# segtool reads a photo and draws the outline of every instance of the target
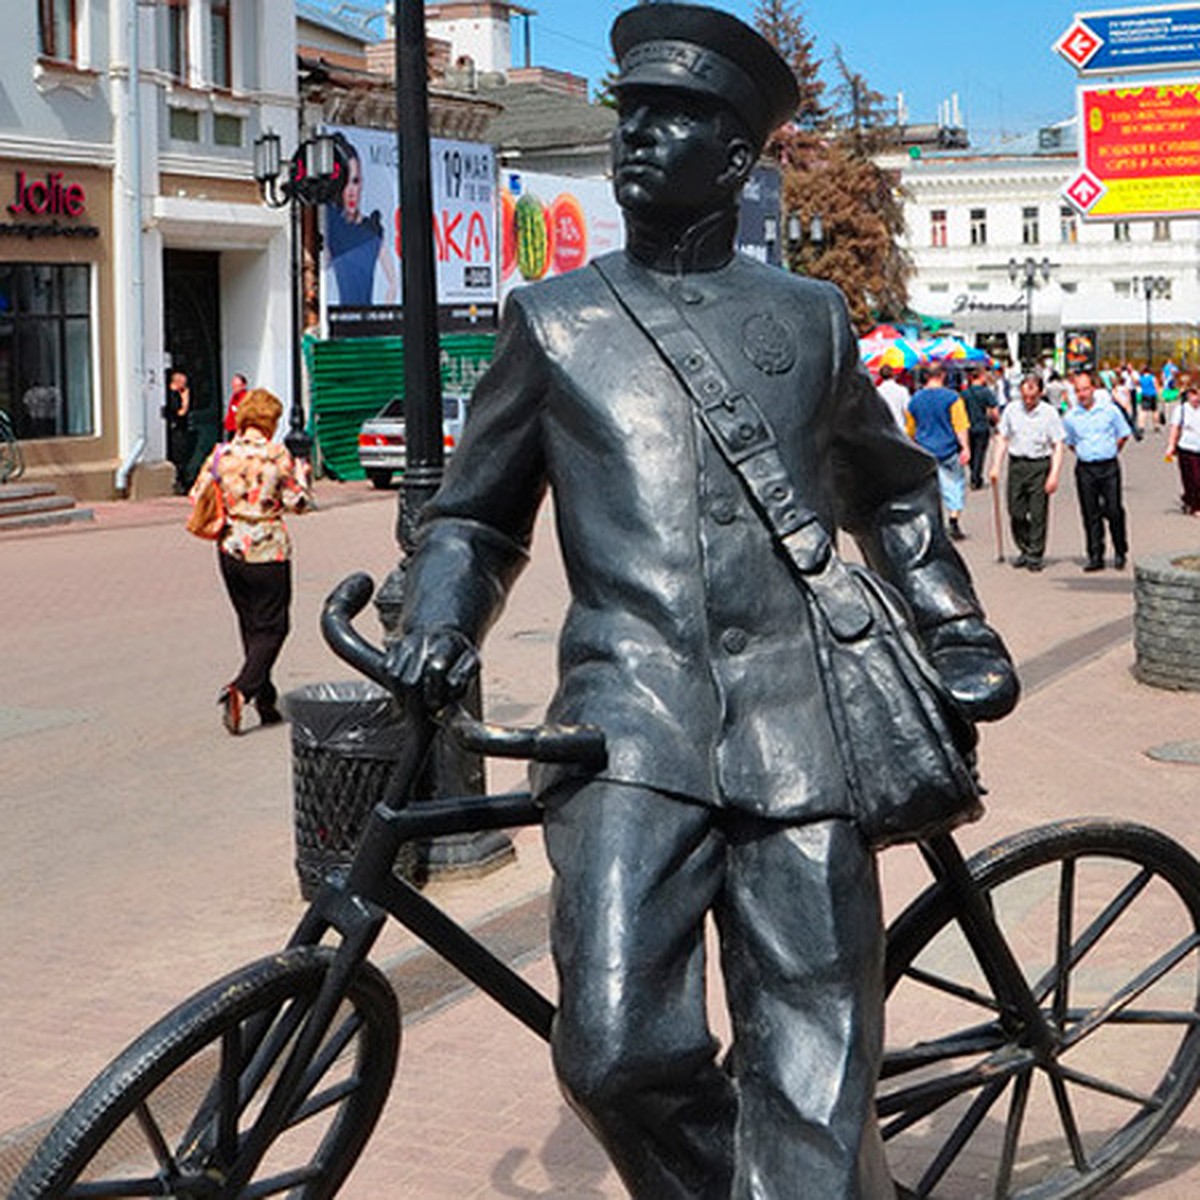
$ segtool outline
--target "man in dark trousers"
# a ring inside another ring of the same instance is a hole
[[[994,392],[987,384],[987,373],[982,367],[974,367],[969,374],[969,383],[962,393],[969,423],[968,436],[970,456],[969,464],[970,486],[974,491],[983,488],[983,475],[993,428],[999,416],[998,403]]]
[[[494,363],[475,391],[470,420],[440,492],[427,508],[407,572],[401,636],[388,653],[391,676],[436,707],[464,687],[479,665],[476,650],[526,559],[537,510],[551,492],[572,599],[560,641],[560,682],[548,718],[596,724],[607,733],[608,765],[591,776],[559,766],[534,769],[553,873],[552,942],[561,998],[551,1044],[565,1095],[602,1142],[631,1193],[640,1199],[831,1197],[883,1200],[894,1195],[872,1106],[882,1047],[882,927],[874,857],[855,825],[802,588],[725,454],[775,462],[783,474],[760,479],[767,501],[783,505],[817,575],[829,564],[827,531],[840,524],[856,536],[869,561],[906,595],[937,668],[970,717],[1000,717],[1016,700],[1015,675],[943,530],[933,461],[901,434],[858,362],[857,344],[840,291],[734,254],[739,195],[770,132],[796,110],[794,76],[767,42],[731,16],[705,7],[655,3],[621,13],[613,28],[619,120],[613,141],[614,187],[627,224],[627,250],[509,297]],[[705,1015],[705,917],[716,917],[735,1041],[723,1065]],[[630,307],[636,294],[682,326],[645,325]],[[667,363],[683,325],[695,336]]]

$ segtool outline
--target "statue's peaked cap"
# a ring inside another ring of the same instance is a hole
[[[758,33],[731,14],[705,6],[670,3],[644,3],[620,13],[611,30],[611,42],[619,67],[616,89],[629,86],[658,86],[698,92],[723,100],[737,112],[760,142],[796,113],[800,92],[793,72],[774,47]]]

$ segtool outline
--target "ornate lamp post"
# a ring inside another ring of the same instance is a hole
[[[1045,256],[1040,262],[1031,257],[1027,257],[1022,261],[1011,258],[1007,267],[1010,280],[1015,283],[1019,283],[1025,293],[1025,354],[1020,356],[1025,367],[1029,366],[1033,357],[1030,351],[1032,335],[1032,300],[1034,291],[1039,285],[1039,278],[1042,283],[1048,283],[1053,265]]]
[[[1151,276],[1135,277],[1133,281],[1134,290],[1141,292],[1145,301],[1145,335],[1146,339],[1145,358],[1148,370],[1153,370],[1153,342],[1152,301],[1156,296],[1161,298],[1169,296],[1171,289],[1171,280],[1165,276]]]
[[[807,222],[807,229],[803,215],[797,210],[793,210],[788,213],[786,221],[787,259],[789,269],[795,271],[794,258],[798,253],[802,244],[807,243],[812,249],[814,258],[822,252],[825,242],[825,234],[822,215],[818,212],[813,213]]]
[[[264,202],[274,208],[289,207],[291,247],[292,403],[286,446],[295,457],[307,458],[311,451],[311,440],[307,434],[302,389],[301,337],[303,320],[302,277],[302,244],[300,214],[302,208],[335,200],[345,178],[332,135],[321,133],[302,141],[291,158],[283,162],[280,136],[269,130],[254,142],[254,176]]]

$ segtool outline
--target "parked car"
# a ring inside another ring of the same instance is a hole
[[[406,437],[403,399],[395,396],[380,412],[365,422],[361,428],[358,440],[359,458],[369,480],[376,488],[386,488],[391,484],[394,473],[404,471],[406,464]],[[465,396],[447,395],[443,397],[443,431],[444,453],[448,457],[452,454],[460,438],[466,417],[468,402]]]

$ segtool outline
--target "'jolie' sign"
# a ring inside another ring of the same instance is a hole
[[[62,172],[49,171],[44,180],[28,180],[24,171],[17,171],[15,178],[15,192],[13,201],[7,206],[8,212],[14,215],[57,216],[78,217],[84,212],[86,198],[84,188],[77,183],[65,184]]]

